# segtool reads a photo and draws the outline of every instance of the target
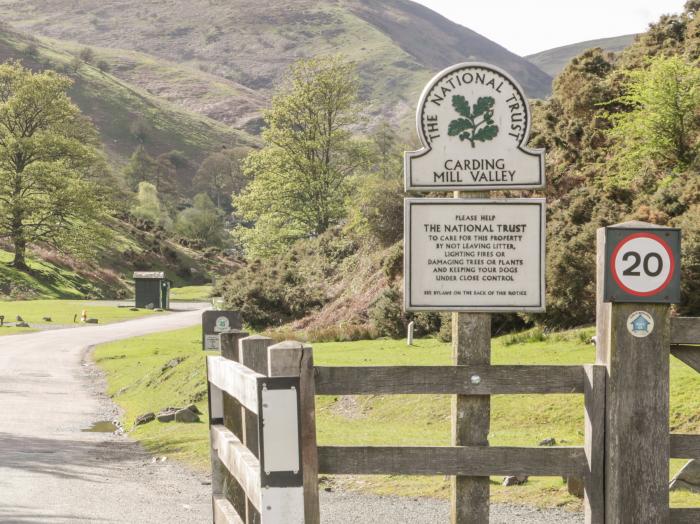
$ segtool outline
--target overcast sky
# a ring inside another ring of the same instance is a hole
[[[573,43],[600,38],[643,32],[650,22],[657,21],[660,15],[681,12],[686,0],[537,0],[533,1],[517,0],[414,0],[436,11],[457,23],[467,27],[522,56]]]

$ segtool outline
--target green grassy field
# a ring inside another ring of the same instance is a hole
[[[171,300],[178,301],[203,301],[207,302],[211,300],[213,290],[213,286],[209,285],[202,285],[198,286],[186,286],[178,288],[171,288]]]
[[[51,317],[51,324],[73,324],[76,314],[79,321],[83,309],[87,311],[88,317],[98,319],[100,324],[106,324],[133,319],[154,314],[164,314],[148,310],[131,311],[127,308],[120,308],[113,306],[102,306],[93,301],[65,300],[29,300],[27,301],[0,301],[0,315],[5,315],[5,322],[15,322],[16,316],[21,316],[28,324],[47,324],[42,317]],[[0,335],[16,332],[29,332],[28,328],[1,328]]]
[[[196,327],[174,332],[149,336],[100,346],[95,350],[94,359],[108,373],[108,391],[125,410],[124,426],[130,429],[136,416],[168,406],[195,402],[206,413],[206,388],[203,353],[200,348],[200,328]],[[319,444],[360,445],[449,445],[450,425],[450,399],[446,396],[397,396],[319,397],[317,401]],[[501,395],[492,397],[492,425],[490,439],[492,445],[536,446],[540,440],[554,436],[559,445],[581,445],[583,441],[583,408],[581,395]],[[422,339],[409,349],[403,341],[384,340],[314,344],[314,357],[317,365],[440,365],[450,363],[450,346],[432,339]],[[591,335],[591,330],[578,330],[528,342],[529,337],[501,337],[493,341],[493,364],[581,364],[593,361],[593,348],[585,342]],[[154,422],[137,428],[131,433],[153,453],[169,455],[202,470],[209,467],[207,426],[205,422],[184,426]],[[671,425],[674,432],[700,433],[700,394],[700,375],[673,358],[672,363],[672,402]],[[364,476],[332,478],[328,481],[348,489],[368,490],[382,494],[449,497],[448,482],[441,477]],[[567,494],[563,481],[559,478],[532,477],[526,485],[507,488],[500,487],[500,476],[492,478],[492,500],[525,503],[543,506],[563,506],[578,510],[581,502]],[[700,506],[700,495],[674,491],[671,497],[674,506]],[[685,461],[672,461],[672,472],[676,472]],[[173,369],[164,366],[175,359],[181,360]]]

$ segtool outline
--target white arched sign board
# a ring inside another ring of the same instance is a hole
[[[406,190],[425,191],[524,189],[540,188],[544,186],[544,150],[527,148],[531,122],[530,109],[523,90],[512,77],[495,66],[479,63],[463,63],[451,67],[436,75],[425,88],[419,102],[417,113],[417,131],[423,147],[419,150],[405,153],[404,168]]]

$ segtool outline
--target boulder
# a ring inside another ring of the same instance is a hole
[[[548,438],[541,441],[540,441],[538,445],[541,446],[556,446],[556,439],[552,437],[553,438]]]
[[[529,477],[526,475],[519,475],[515,476],[506,476],[503,480],[502,485],[507,487],[508,486],[521,485],[527,482]]]
[[[157,416],[156,417],[159,422],[171,422],[175,420],[175,417],[176,411],[172,410],[164,410],[160,412],[159,412]]]
[[[154,420],[155,420],[155,414],[152,412],[148,412],[137,417],[134,423],[134,426],[137,426],[145,424]]]
[[[669,488],[671,490],[688,490],[696,493],[700,493],[700,461],[693,459],[688,462],[673,478],[670,483]]]
[[[195,404],[191,404],[186,408],[196,414],[201,415],[202,413],[197,407]]]
[[[175,421],[177,422],[190,423],[199,422],[200,420],[199,416],[195,413],[186,408],[178,411],[175,414]]]
[[[27,322],[21,321],[20,321],[15,324],[15,327],[25,328],[29,328],[30,326]]]

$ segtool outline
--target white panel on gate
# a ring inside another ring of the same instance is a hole
[[[300,468],[299,459],[300,452],[299,447],[299,437],[297,393],[296,389],[274,389],[270,390],[263,388],[262,393],[263,458],[264,472],[269,473],[287,471],[298,472]]]
[[[300,524],[304,522],[304,506],[303,487],[294,487],[290,488],[262,488],[262,504],[261,519],[264,524]]]

